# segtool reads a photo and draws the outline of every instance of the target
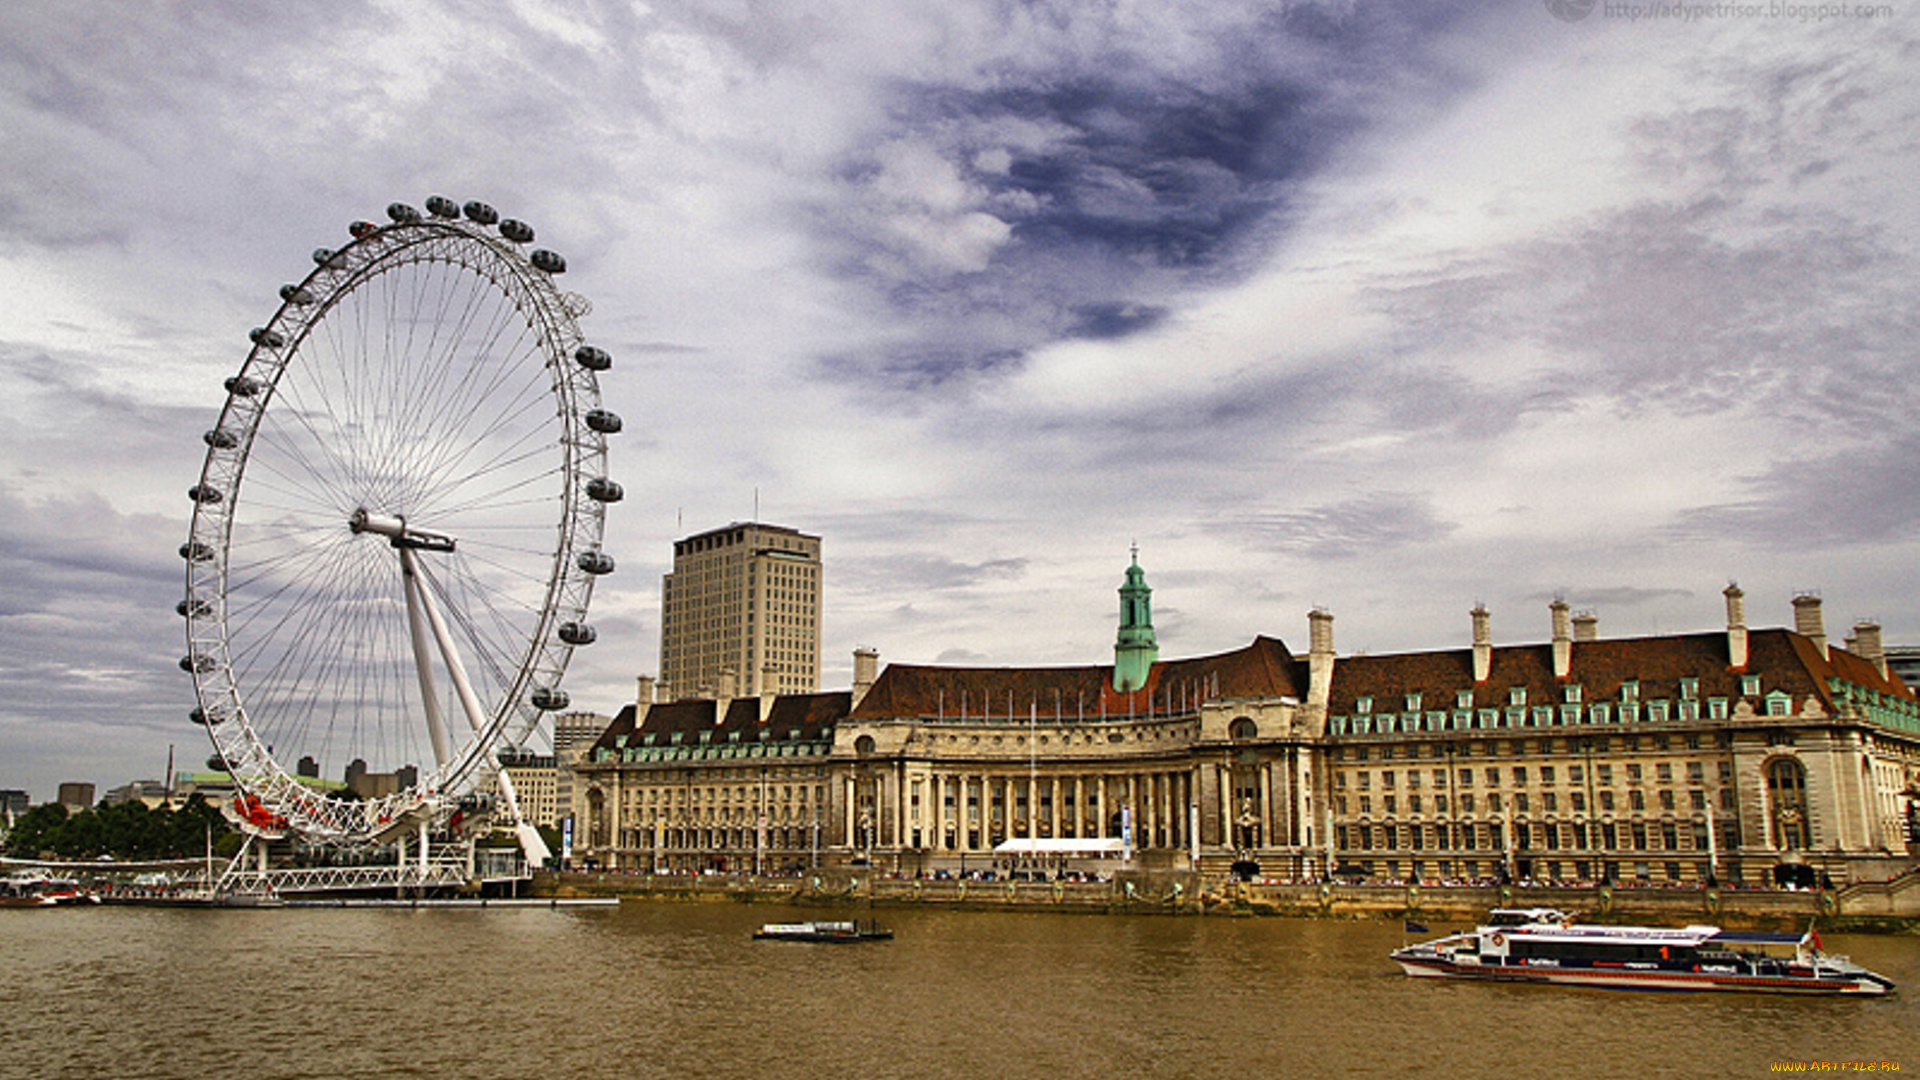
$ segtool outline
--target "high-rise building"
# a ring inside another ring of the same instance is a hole
[[[820,538],[786,527],[757,523],[736,523],[675,542],[673,571],[663,578],[660,673],[669,695],[727,697],[776,693],[808,693],[818,689],[820,658],[819,620],[821,591]]]

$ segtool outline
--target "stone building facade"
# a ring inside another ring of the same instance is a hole
[[[1469,647],[1398,655],[1337,657],[1330,612],[1312,611],[1305,657],[1269,636],[1220,655],[1151,661],[1142,679],[1123,670],[1152,643],[1142,576],[1130,568],[1115,664],[1021,669],[889,664],[861,651],[851,692],[650,702],[622,711],[576,767],[574,814],[584,824],[578,854],[610,867],[771,871],[853,863],[913,876],[1006,865],[1009,840],[1034,852],[1064,852],[1107,840],[1123,865],[1225,872],[1236,864],[1272,877],[1432,880],[1763,881],[1784,863],[1839,880],[1884,879],[1912,866],[1905,838],[1920,775],[1920,699],[1886,668],[1876,626],[1856,626],[1851,651],[1827,643],[1816,597],[1795,598],[1795,629],[1748,629],[1740,590],[1729,588],[1727,628],[1708,633],[1601,639],[1595,619],[1552,604],[1546,643],[1494,646],[1488,612],[1472,611]]]

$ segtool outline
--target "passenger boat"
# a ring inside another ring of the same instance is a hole
[[[1622,926],[1579,926],[1563,913],[1546,909],[1509,909],[1494,911],[1485,926],[1396,950],[1391,956],[1407,975],[1644,990],[1704,991],[1709,990],[1813,994],[1884,995],[1895,990],[1892,981],[1836,955],[1821,952],[1818,933],[1788,934],[1729,931],[1704,924],[1675,929]]]
[[[753,936],[755,940],[781,940],[826,943],[852,943],[865,941],[893,939],[893,932],[873,924],[863,928],[857,922],[839,921],[815,921],[798,923],[765,923]]]

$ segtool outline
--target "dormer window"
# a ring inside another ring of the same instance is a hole
[[[1411,712],[1419,712],[1422,708],[1422,694],[1417,693],[1410,693],[1406,695],[1406,711]]]
[[[1757,697],[1761,692],[1761,678],[1756,675],[1747,675],[1742,677],[1742,692],[1744,696]]]
[[[1457,692],[1456,699],[1456,709],[1470,709],[1473,705],[1473,694],[1471,690],[1462,690]]]
[[[1639,686],[1637,680],[1629,680],[1621,683],[1620,694],[1620,700],[1624,702],[1637,702]]]
[[[1371,696],[1363,696],[1356,699],[1355,704],[1355,710],[1358,714],[1367,715],[1371,713],[1372,701]]]
[[[1575,684],[1570,684],[1565,687],[1564,692],[1564,699],[1566,704],[1580,704],[1582,701],[1582,686]]]
[[[1683,700],[1696,700],[1698,695],[1698,679],[1684,678],[1680,680],[1680,695]]]
[[[1518,707],[1526,705],[1527,697],[1527,692],[1525,687],[1514,687],[1509,690],[1510,705]]]

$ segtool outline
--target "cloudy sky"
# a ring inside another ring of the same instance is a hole
[[[1498,642],[1543,641],[1553,595],[1597,612],[1605,636],[1715,628],[1730,578],[1746,588],[1752,625],[1788,625],[1795,590],[1821,591],[1831,631],[1877,617],[1892,642],[1920,642],[1917,327],[1920,25],[1906,3],[1827,20],[1790,12],[1634,21],[1623,8],[1493,2],[782,2],[257,4],[12,0],[0,15],[0,782],[47,799],[62,778],[112,785],[206,756],[180,670],[181,543],[207,428],[279,285],[311,269],[307,254],[395,200],[481,199],[534,224],[595,308],[584,327],[618,358],[603,392],[627,421],[614,464],[629,493],[608,524],[621,569],[595,596],[601,642],[578,656],[568,684],[577,704],[612,712],[657,665],[658,583],[679,534],[759,516],[825,537],[824,683],[844,687],[858,644],[900,662],[1089,663],[1107,660],[1130,543],[1149,572],[1164,656],[1231,649],[1264,632],[1303,649],[1309,608],[1331,608],[1342,653],[1462,646],[1476,600],[1491,607]]]

